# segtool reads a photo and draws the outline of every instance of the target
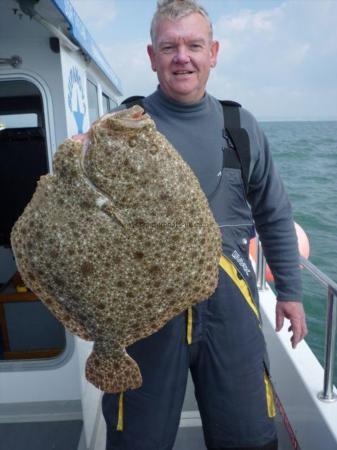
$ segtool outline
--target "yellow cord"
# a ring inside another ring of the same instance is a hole
[[[276,416],[276,410],[274,401],[272,388],[271,383],[267,374],[265,372],[264,376],[264,380],[266,393],[267,404],[268,416],[269,417],[271,418]]]
[[[189,307],[187,311],[187,341],[188,345],[191,345],[192,341],[192,328],[193,318],[192,307]]]
[[[123,392],[121,392],[119,396],[119,400],[118,415],[117,431],[123,431],[124,425],[124,411],[123,396]]]

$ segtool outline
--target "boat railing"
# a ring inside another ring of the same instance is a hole
[[[327,289],[327,303],[326,318],[325,337],[324,360],[324,371],[323,390],[317,394],[319,399],[325,402],[333,402],[337,400],[337,396],[333,390],[334,357],[335,353],[336,330],[337,324],[337,283],[332,280],[312,263],[308,260],[301,256],[300,257],[300,264],[317,280]],[[258,290],[266,290],[266,261],[263,252],[261,243],[257,238],[257,252],[256,271]]]

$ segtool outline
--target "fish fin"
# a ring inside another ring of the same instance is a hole
[[[129,389],[136,389],[142,385],[142,379],[138,365],[127,353],[125,349],[120,346],[118,349],[112,348],[110,353],[98,351],[100,346],[95,343],[93,351],[90,355],[86,363],[86,376],[87,380],[101,390],[107,393],[114,393],[123,392]]]
[[[62,305],[55,295],[51,294],[50,290],[43,288],[37,281],[33,281],[32,276],[28,273],[33,272],[26,267],[23,269],[19,269],[24,285],[31,290],[53,315],[68,331],[85,340],[93,341],[93,339],[86,330],[84,326],[80,321],[67,307],[67,305]]]
[[[84,340],[90,341],[94,340],[92,338],[86,330],[84,326],[76,319],[74,315],[73,315],[58,302],[50,296],[41,296],[40,298],[41,300],[55,317],[58,321],[59,320],[68,331]]]
[[[60,321],[65,328],[71,333],[85,340],[92,341],[93,339],[86,330],[84,326],[77,320],[75,315],[73,314],[52,295],[47,293],[44,289],[36,285],[37,286],[32,287],[32,290],[58,321]]]

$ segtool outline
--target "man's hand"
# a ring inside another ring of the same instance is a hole
[[[88,133],[82,133],[84,134],[79,134],[71,136],[71,138],[72,140],[84,142],[88,135]]]
[[[293,332],[291,339],[292,347],[295,348],[300,341],[306,336],[308,332],[305,315],[304,309],[302,303],[298,302],[290,301],[277,301],[276,308],[276,331],[280,331],[283,326],[285,318],[289,319],[291,324],[288,330]]]

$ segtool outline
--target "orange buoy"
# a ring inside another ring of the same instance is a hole
[[[309,258],[310,252],[310,247],[309,240],[306,233],[300,225],[294,222],[295,229],[298,241],[298,246],[300,255],[307,259]],[[249,248],[249,252],[254,261],[256,262],[257,247],[256,242],[256,238],[253,238],[250,242]],[[271,271],[268,265],[266,267],[266,278],[267,282],[271,282],[275,280],[274,279]]]

